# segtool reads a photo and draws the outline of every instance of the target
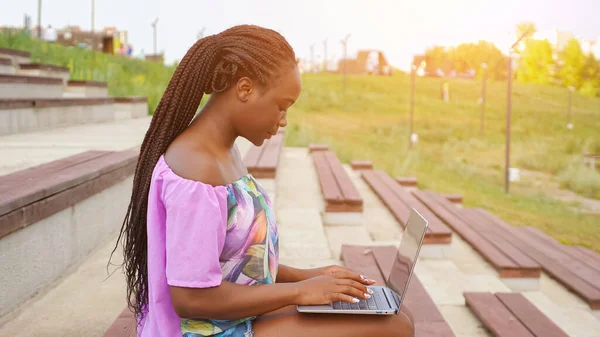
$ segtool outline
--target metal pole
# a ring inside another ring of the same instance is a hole
[[[484,134],[484,127],[485,113],[486,93],[486,84],[488,72],[487,71],[487,64],[484,63],[482,66],[484,74],[483,73],[482,90],[482,94],[481,115],[481,120],[480,131],[482,137]]]
[[[409,134],[409,149],[413,148],[412,147],[413,124],[414,118],[414,112],[415,90],[415,84],[416,70],[416,66],[412,64],[411,69],[411,85],[410,106],[410,113]]]
[[[95,0],[91,0],[91,30],[92,34],[94,33],[95,29]]]
[[[158,18],[157,18],[153,21],[152,25],[153,29],[153,41],[154,55],[157,55],[157,28]]]
[[[572,110],[572,97],[574,89],[574,87],[573,86],[569,86],[568,103],[568,122],[567,126],[570,130],[573,127],[571,122]]]
[[[314,45],[313,43],[310,47],[311,61],[311,72],[315,72],[314,52]]]
[[[42,28],[41,24],[42,20],[41,21],[42,15],[42,0],[38,0],[38,38],[41,39],[42,39]]]
[[[327,46],[327,39],[325,39],[324,42],[324,68],[323,68],[326,73],[328,69]]]
[[[344,46],[343,67],[343,91],[345,94],[346,90],[347,72],[347,43],[350,36],[350,34],[348,34],[342,41],[342,42]]]
[[[505,193],[509,193],[509,178],[510,156],[510,129],[511,125],[512,95],[512,47],[509,52],[508,59],[508,81],[507,104],[506,132],[505,170]]]

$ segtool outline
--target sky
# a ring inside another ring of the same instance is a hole
[[[410,1],[396,0],[215,0],[95,0],[95,27],[114,26],[121,30],[127,30],[136,55],[143,49],[145,53],[153,52],[153,34],[151,23],[158,16],[158,51],[164,51],[167,63],[182,58],[195,41],[199,31],[205,26],[205,35],[215,34],[236,24],[254,24],[277,30],[287,38],[299,57],[309,59],[312,44],[316,59],[322,58],[325,39],[328,45],[328,58],[339,59],[343,54],[341,40],[349,33],[348,53],[351,57],[359,49],[375,49],[383,51],[390,63],[401,69],[408,69],[413,55],[423,53],[426,47],[434,45],[456,45],[462,42],[492,41],[505,53],[515,37],[515,26],[521,21],[533,21],[541,31],[557,29],[570,32],[585,39],[600,40],[600,0],[414,0]],[[77,25],[88,31],[91,26],[91,0],[42,0],[42,24],[60,28],[69,25]],[[33,24],[37,24],[38,0],[0,0],[0,26],[22,26],[24,13],[31,16]]]

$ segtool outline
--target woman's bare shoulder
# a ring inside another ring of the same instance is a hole
[[[216,186],[223,185],[223,180],[220,168],[214,157],[209,153],[201,151],[191,151],[182,147],[170,147],[165,154],[165,160],[170,169],[178,176],[185,179],[201,182],[209,185]]]

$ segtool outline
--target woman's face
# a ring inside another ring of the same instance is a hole
[[[242,105],[237,119],[236,128],[241,136],[247,139],[255,145],[258,146],[262,145],[264,141],[272,136],[277,134],[279,128],[287,126],[287,110],[297,99],[301,90],[301,78],[298,67],[295,66],[273,82],[268,88],[264,88],[258,87],[250,81],[250,86],[243,83],[244,79],[240,79],[238,83],[238,97],[242,98],[243,105]]]

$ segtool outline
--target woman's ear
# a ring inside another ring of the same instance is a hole
[[[251,79],[247,77],[243,77],[238,80],[236,89],[238,98],[242,101],[245,102],[249,99],[249,97],[253,90],[253,83]]]

